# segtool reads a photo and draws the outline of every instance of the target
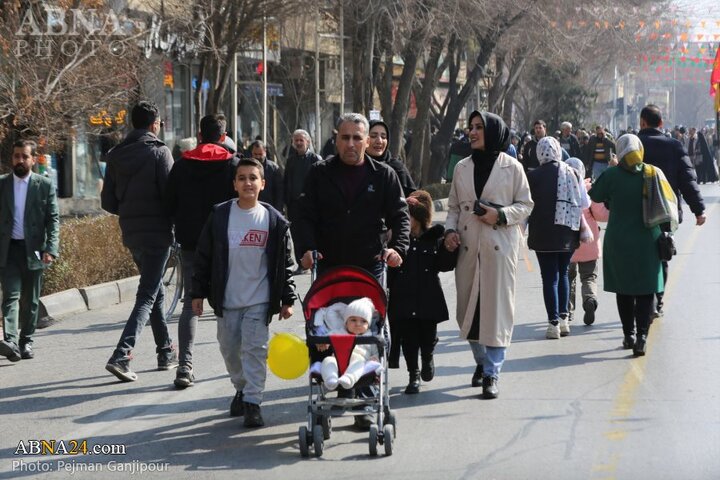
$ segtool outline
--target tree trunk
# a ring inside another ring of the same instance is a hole
[[[410,104],[413,81],[415,77],[415,72],[418,61],[418,47],[416,43],[411,42],[406,52],[403,56],[404,66],[398,85],[395,97],[391,120],[389,125],[390,133],[390,141],[388,148],[392,156],[398,156],[403,144],[403,140]]]
[[[439,77],[438,70],[442,71],[438,67],[445,42],[440,38],[436,38],[432,41],[429,55],[425,65],[425,75],[420,93],[416,96],[417,100],[417,112],[416,117],[412,125],[413,132],[423,132],[422,141],[418,141],[415,137],[409,154],[408,163],[411,172],[415,178],[421,178],[425,181],[425,172],[426,168],[422,164],[423,153],[429,145],[429,138],[424,130],[428,129],[431,104],[433,99],[433,93],[437,85]],[[422,176],[418,174],[422,172]]]

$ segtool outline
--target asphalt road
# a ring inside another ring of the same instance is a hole
[[[78,315],[38,332],[35,359],[14,364],[0,359],[0,478],[81,478],[124,478],[136,474],[148,478],[225,478],[258,479],[324,478],[453,479],[720,479],[720,325],[716,307],[720,292],[720,190],[716,184],[701,187],[708,203],[708,223],[699,229],[687,220],[678,231],[679,256],[672,260],[665,315],[651,329],[647,356],[636,359],[620,347],[622,336],[613,296],[601,291],[597,322],[591,328],[574,321],[571,336],[560,340],[543,339],[546,325],[537,262],[530,251],[519,267],[516,329],[499,385],[500,399],[489,401],[479,399],[480,390],[469,387],[474,364],[466,342],[460,341],[454,319],[440,325],[436,378],[413,397],[402,393],[407,380],[404,370],[390,370],[391,402],[399,421],[393,456],[368,457],[368,434],[353,430],[351,418],[337,418],[321,459],[299,456],[297,430],[305,421],[308,388],[305,378],[286,382],[269,374],[263,412],[267,427],[253,430],[242,428],[242,420],[227,416],[233,392],[217,347],[213,317],[202,317],[195,346],[196,385],[183,391],[173,389],[174,372],[157,372],[150,328],[142,333],[132,365],[140,377],[135,383],[120,383],[104,369],[132,305],[126,304]],[[32,440],[87,440],[87,446],[124,449],[124,455],[41,456],[28,453]],[[292,319],[272,322],[271,331],[304,332],[298,307]],[[455,307],[452,273],[442,276],[451,310]],[[308,275],[297,277],[302,296],[310,285]],[[176,335],[176,318],[171,331]]]

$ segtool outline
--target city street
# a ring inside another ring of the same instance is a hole
[[[142,472],[143,478],[327,479],[550,479],[554,480],[667,479],[711,480],[720,478],[720,332],[716,302],[720,296],[720,186],[701,185],[707,208],[708,223],[698,228],[686,206],[684,222],[676,234],[679,253],[671,262],[664,317],[656,320],[650,331],[647,356],[638,358],[621,348],[622,336],[614,295],[600,291],[596,324],[584,326],[581,309],[568,338],[545,340],[546,317],[543,305],[540,274],[534,252],[525,251],[519,265],[514,338],[499,383],[499,399],[480,400],[481,389],[469,387],[474,365],[468,344],[458,338],[453,273],[441,276],[452,318],[440,325],[435,380],[422,385],[420,395],[404,395],[407,376],[402,359],[400,370],[390,370],[391,404],[399,420],[393,456],[368,456],[368,433],[354,430],[351,417],[334,419],[331,439],[327,440],[322,458],[301,458],[298,446],[298,428],[305,423],[308,387],[306,376],[288,382],[269,373],[263,411],[266,427],[250,430],[243,428],[241,418],[229,418],[228,411],[234,392],[217,345],[214,317],[206,313],[199,322],[194,355],[196,385],[183,391],[173,388],[174,371],[157,371],[151,328],[144,329],[131,363],[139,378],[135,383],[121,383],[104,369],[132,306],[127,303],[67,318],[36,334],[36,359],[13,364],[0,358],[0,478],[62,478],[123,478]],[[21,451],[33,442],[54,440],[125,450],[124,455],[35,455]],[[304,336],[300,303],[291,319],[271,323],[271,332],[290,331]],[[310,275],[295,277],[301,298],[309,287]],[[177,338],[177,316],[170,325],[173,338]]]

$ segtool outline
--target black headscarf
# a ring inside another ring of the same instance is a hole
[[[474,185],[477,198],[481,198],[481,194],[493,168],[495,161],[501,152],[505,152],[508,148],[510,141],[510,130],[501,117],[493,113],[474,111],[469,116],[468,125],[477,116],[479,115],[484,125],[484,150],[472,149],[472,158],[475,166],[474,171]]]
[[[373,156],[368,153],[368,155],[372,157],[375,160],[386,163],[389,163],[390,159],[389,145],[390,141],[389,134],[389,129],[386,123],[380,120],[374,120],[369,122],[370,131],[374,126],[379,125],[383,126],[386,132],[387,138],[387,145],[382,155],[378,157]],[[369,130],[368,133],[369,136]]]
[[[500,152],[504,152],[508,149],[510,141],[510,130],[501,117],[495,114],[488,112],[473,111],[469,116],[468,126],[475,116],[480,116],[483,122],[485,135],[484,142],[486,152],[491,153],[496,157]]]

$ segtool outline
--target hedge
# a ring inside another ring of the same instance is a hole
[[[80,288],[136,275],[138,272],[128,249],[122,245],[121,234],[117,216],[111,215],[96,216],[61,220],[60,231],[60,253],[58,259],[45,271],[42,296],[73,288]]]

